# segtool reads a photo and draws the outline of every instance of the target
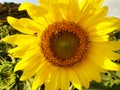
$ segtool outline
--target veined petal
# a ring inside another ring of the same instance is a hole
[[[74,67],[73,66],[73,71],[74,69],[76,73],[79,78],[80,81],[83,86],[85,86],[85,88],[89,88],[89,82],[93,80],[98,81],[96,82],[100,82],[101,81],[100,72],[106,72],[106,70],[105,70],[96,64],[92,62],[91,63],[91,58],[88,56],[90,56],[89,53],[84,57],[85,61],[82,62]],[[94,56],[93,57],[94,59]]]
[[[27,45],[25,46],[18,46],[15,48],[8,50],[9,56],[14,57],[18,57],[16,58],[20,57],[18,58],[24,58],[25,55],[25,58],[27,54],[28,55],[31,53],[36,52],[40,54],[39,50],[40,52],[40,48],[39,45],[33,45],[35,46],[31,45]],[[28,57],[28,56],[27,55],[27,57]]]
[[[90,82],[88,78],[85,76],[83,70],[82,72],[80,68],[76,68],[74,69],[78,77],[79,81],[81,84],[82,85],[86,87],[84,88],[88,88],[89,86],[89,82]]]
[[[51,68],[53,67],[51,66],[45,61],[46,62],[43,62],[40,66],[39,70],[36,74],[35,79],[34,77],[34,81],[32,85],[32,90],[36,90],[39,86],[46,82],[46,80],[49,80],[49,75],[51,74],[52,70]]]
[[[109,41],[105,42],[92,42],[90,46],[91,50],[92,50],[96,49],[101,52],[102,51],[103,52],[104,51],[111,52],[117,50],[119,50],[120,48],[120,42],[114,41]]]
[[[94,44],[91,43],[90,48],[92,48],[88,51],[91,53],[96,54],[94,55],[98,56],[105,58],[108,58],[112,60],[120,59],[120,54],[114,52],[115,50],[119,50],[120,44],[120,42],[110,41],[106,41],[108,42],[93,42]],[[100,53],[103,52],[105,53]],[[104,59],[103,58],[103,60],[104,60]]]
[[[46,27],[38,23],[31,19],[26,18],[22,18],[18,20],[20,21],[19,22],[21,25],[22,26],[25,28],[29,28],[27,29],[32,30],[35,32],[39,34],[43,32],[41,31],[43,31],[47,28]]]
[[[62,69],[64,68],[55,67],[55,70],[54,68],[55,71],[53,71],[49,80],[46,84],[46,86],[45,90],[58,90],[59,89],[64,90],[68,90],[70,84],[69,75],[67,71],[68,70]],[[52,84],[52,88],[51,86]],[[53,83],[54,83],[54,84],[53,85]]]
[[[90,3],[94,1],[92,0],[93,1],[89,0],[81,0],[80,4],[79,8],[80,6],[80,12],[78,13],[82,16],[80,16],[77,23],[81,23],[82,22],[84,18],[88,18],[88,16],[90,16],[89,10],[90,12],[90,6],[91,4]],[[87,12],[87,13],[86,14],[86,12]]]
[[[61,90],[67,90],[69,88],[70,82],[69,78],[69,74],[66,69],[61,68],[57,69],[59,70],[58,73],[59,71],[58,78],[58,83],[59,81],[58,85],[60,86]]]
[[[24,10],[28,10],[28,14],[30,12],[29,8],[30,9],[31,7],[32,11],[31,9],[31,13],[32,12],[40,17],[42,15],[47,14],[47,11],[43,8],[41,7],[28,2],[23,2],[20,6],[18,10],[20,11]],[[34,9],[34,12],[33,10]],[[33,8],[33,9],[32,9],[32,8]]]
[[[116,24],[119,25],[120,23],[120,19],[115,17],[105,17],[107,18],[103,18],[105,19],[103,20],[99,23],[97,24],[96,28],[102,29],[107,28],[113,25],[117,25]],[[117,23],[118,23],[119,24],[117,24]],[[103,26],[105,27],[102,27]]]
[[[39,42],[39,38],[34,36],[29,35],[17,34],[18,35],[14,35],[3,38],[2,41],[9,43],[10,44],[19,45],[23,46],[21,45],[30,45],[36,43],[37,46]]]
[[[80,23],[85,22],[83,21],[88,19],[95,14],[100,7],[103,1],[104,0],[80,0],[80,9],[81,13],[80,11],[81,16],[79,18],[78,23]],[[91,4],[92,4],[92,5],[91,6]]]
[[[96,55],[91,53],[90,55],[89,53],[89,57],[88,57],[90,61],[94,63],[94,64],[99,66],[104,69],[109,70],[116,70],[114,71],[120,70],[120,66],[119,66],[115,63],[110,60],[110,59],[103,57],[102,57],[98,55],[97,54],[97,58]]]
[[[83,90],[81,88],[81,83],[79,79],[79,78],[74,70],[70,69],[69,72],[69,76],[70,80],[74,86],[78,88],[79,90]]]
[[[104,42],[109,41],[109,35],[104,35],[102,36],[98,36],[94,37],[90,36],[92,37],[89,36],[90,41],[95,42]]]
[[[96,2],[94,4],[96,8],[97,8],[101,7],[102,4],[104,0],[93,0]],[[97,6],[98,7],[96,7],[96,6]]]
[[[46,8],[48,7],[46,6],[50,6],[52,4],[59,4],[63,3],[64,4],[68,4],[69,0],[46,0],[42,1],[44,0],[39,0],[40,5]]]
[[[45,8],[38,6],[32,4],[27,2],[25,2],[21,4],[19,8],[20,12],[22,10],[27,10],[28,13],[31,18],[35,20],[35,21],[39,23],[45,27],[47,27],[51,22],[52,24],[51,16],[49,16],[49,14],[47,10]]]
[[[83,9],[84,9],[85,6],[88,1],[90,2],[87,4],[91,4],[91,7],[93,7],[93,9],[99,9],[100,8],[102,3],[103,3],[104,0],[95,0],[91,3],[92,0],[79,0],[80,6],[81,11]]]
[[[120,66],[119,66],[113,62],[107,59],[103,62],[95,62],[94,60],[94,63],[99,65],[101,67],[107,70],[111,70],[116,71],[120,70]]]
[[[40,65],[43,61],[44,58],[42,56],[38,55],[37,57],[37,55],[29,59],[29,61],[27,61],[26,65],[24,62],[22,65],[23,69],[23,73],[21,77],[20,78],[21,81],[25,80],[31,77],[36,74],[36,73],[39,69]],[[35,61],[36,60],[38,61]],[[34,62],[34,63],[33,64],[33,62]],[[31,67],[31,65],[32,65],[32,66]]]
[[[45,1],[41,0],[38,0],[40,5],[43,7],[46,7],[50,5],[51,1],[52,0],[43,0]],[[57,1],[59,0],[55,0]]]
[[[63,19],[63,15],[62,17],[63,12],[60,11],[60,5],[59,5],[54,4],[50,5],[48,9],[50,9],[48,11],[50,12],[48,14],[52,17],[54,18],[54,22],[57,21],[62,21]],[[52,19],[52,21],[53,21],[53,20]]]
[[[95,36],[108,34],[113,31],[119,28],[120,24],[120,19],[113,17],[107,17],[109,18],[105,18],[104,20],[97,24],[90,27],[89,30],[90,30],[89,35],[91,36]]]
[[[73,2],[73,0],[69,0],[67,5],[65,9],[65,13],[63,14],[65,14],[65,18],[67,21],[71,21],[76,22],[78,18],[78,13],[80,16],[80,11],[79,4],[78,0],[74,0]],[[75,12],[76,12],[76,14],[72,13]]]
[[[45,90],[58,90],[59,89],[58,78],[58,71],[57,67],[53,67],[53,69],[50,76],[49,80],[45,83]],[[51,86],[52,86],[52,87],[51,88]]]
[[[8,18],[7,16],[7,19],[10,25],[19,31],[26,34],[34,35],[34,33],[38,32],[36,33],[41,32],[42,28],[41,29],[39,28],[36,29],[36,26],[32,24],[34,22],[35,24],[35,22],[31,20],[32,23],[28,22],[28,20],[30,21],[30,19],[25,19],[23,20],[26,20],[22,22],[23,19],[18,19],[14,18],[9,16]],[[28,27],[33,26],[32,30],[31,28],[28,28],[26,27],[30,26]],[[27,20],[27,23],[26,21]],[[24,25],[24,23],[25,23],[25,24]],[[38,31],[38,29],[39,29],[39,30]]]
[[[111,52],[109,51],[96,49],[97,50],[93,49],[90,53],[96,54],[94,55],[98,56],[97,55],[101,57],[110,59],[111,60],[115,60],[120,59],[120,54],[116,53],[112,51]],[[100,52],[103,52],[104,51],[104,54]],[[93,51],[94,52],[92,52],[92,51]]]
[[[92,0],[81,0],[80,5],[81,13],[84,13],[84,15],[87,11],[90,15],[89,10],[91,9],[92,11],[92,6],[90,6],[92,2],[93,3],[95,2]]]
[[[98,55],[99,56],[108,58],[112,60],[115,60],[120,58],[120,54],[115,53],[114,51],[115,51],[120,49],[120,42],[114,41],[108,41],[106,42],[92,42],[90,46],[91,49],[89,50],[90,52]],[[105,53],[102,53],[103,52]]]
[[[108,70],[120,70],[120,66],[119,66],[115,63],[114,63],[108,59],[109,60],[105,60],[104,62],[104,66],[103,67]]]
[[[43,60],[41,58],[43,57],[39,55],[37,51],[35,52],[30,51],[28,52],[26,53],[28,54],[24,54],[24,57],[23,55],[21,59],[23,59],[19,61],[16,65],[14,71],[20,70],[24,70],[22,69],[27,68],[27,66],[31,65],[33,63],[36,58],[40,57],[38,62]],[[32,52],[32,53],[31,54],[31,52]]]
[[[100,69],[90,61],[89,62],[89,58],[88,60],[82,62],[80,66],[81,67],[75,67],[77,68],[76,72],[80,78],[80,79],[83,84],[85,81],[82,81],[83,80],[85,79],[81,79],[80,74],[83,75],[82,77],[87,79],[86,81],[86,83],[88,79],[88,82],[89,81],[96,80],[98,82],[102,81],[101,80],[100,73],[101,69]],[[88,88],[87,86],[86,88]],[[85,71],[87,72],[84,72]],[[85,85],[86,84],[84,84],[84,85]]]
[[[15,48],[9,50],[8,52],[11,57],[20,57],[24,55],[29,48],[29,46],[24,47],[26,46],[20,46],[19,48],[19,46]]]
[[[104,19],[108,11],[108,7],[106,6],[103,7],[97,11],[96,12],[96,13],[87,19],[82,22],[83,24],[81,25],[86,27],[84,28],[88,28],[97,23],[98,23]],[[89,30],[89,29],[87,29],[87,33]],[[90,29],[90,30],[91,30],[92,29]]]

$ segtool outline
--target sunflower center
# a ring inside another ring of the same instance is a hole
[[[74,34],[71,32],[66,31],[62,30],[64,31],[60,30],[62,31],[58,32],[58,35],[53,35],[50,39],[50,47],[52,52],[54,56],[64,61],[65,60],[69,59],[73,57],[74,57],[75,53],[76,54],[79,47],[80,41],[78,37]]]
[[[85,55],[88,45],[88,38],[85,32],[84,33],[84,29],[83,31],[80,26],[72,22],[60,21],[62,22],[57,22],[53,24],[48,26],[48,28],[44,31],[42,35],[41,46],[42,51],[44,56],[45,56],[46,60],[47,60],[54,65],[62,67],[68,67],[80,62],[83,58]]]

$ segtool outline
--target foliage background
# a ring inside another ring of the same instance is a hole
[[[8,55],[7,51],[16,46],[10,45],[1,41],[1,38],[18,33],[21,33],[19,32],[13,28],[7,23],[6,18],[8,16],[12,16],[17,18],[21,18],[25,17],[29,18],[29,17],[25,11],[18,12],[17,10],[19,5],[20,4],[11,3],[7,3],[1,4],[0,2],[0,90],[31,90],[31,85],[33,81],[33,78],[28,79],[28,80],[22,82],[20,81],[19,80],[20,75],[21,77],[22,71],[13,72],[14,68],[14,67],[19,60],[18,58],[10,58]],[[115,71],[110,71],[107,73],[101,74],[102,76],[102,82],[100,83],[96,83],[95,81],[91,82],[90,87],[88,90],[120,90],[120,71],[114,72]],[[116,30],[116,31],[109,34],[110,36],[110,40],[115,40],[119,42],[120,40],[120,29]],[[45,85],[43,85],[37,90],[44,90]],[[70,90],[78,90],[71,85],[70,88]],[[116,60],[115,62],[119,64],[120,64],[120,60]],[[120,53],[120,51],[117,51],[117,53]],[[87,90],[84,88],[83,86],[83,90]]]

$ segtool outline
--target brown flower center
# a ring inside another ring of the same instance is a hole
[[[73,65],[81,61],[83,57],[85,54],[88,44],[88,38],[86,34],[81,28],[81,27],[76,24],[72,22],[60,21],[62,22],[57,22],[53,24],[48,26],[48,27],[44,32],[42,35],[41,48],[44,55],[47,60],[54,65],[62,67],[68,67]]]

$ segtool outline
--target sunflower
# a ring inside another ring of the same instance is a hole
[[[109,41],[109,33],[117,29],[120,25],[120,19],[113,17],[106,17],[107,12],[108,10],[107,6],[100,7],[104,0],[39,0],[40,4],[39,6],[26,2],[22,3],[19,8],[19,11],[26,10],[31,18],[23,18],[17,19],[13,17],[8,16],[7,21],[8,19],[8,23],[23,34],[18,34],[6,37],[1,40],[11,44],[17,45],[18,46],[8,51],[11,57],[17,57],[22,58],[15,67],[14,71],[20,70],[24,71],[20,79],[21,80],[25,80],[33,76],[34,76],[34,81],[32,85],[32,90],[36,90],[40,86],[45,83],[45,90],[68,90],[71,83],[80,90],[82,86],[89,88],[90,81],[94,80],[100,83],[101,79],[100,73],[108,72],[106,70],[111,70],[115,71],[120,70],[120,67],[111,60],[119,59],[120,55],[113,51],[120,49],[120,43],[113,41]]]

